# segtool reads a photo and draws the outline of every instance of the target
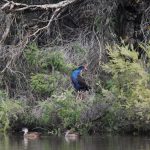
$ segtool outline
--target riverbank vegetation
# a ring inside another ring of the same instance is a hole
[[[4,132],[7,131],[20,131],[22,127],[42,129],[47,133],[55,134],[59,134],[70,128],[77,130],[83,134],[87,133],[92,134],[107,132],[116,132],[145,133],[150,130],[150,63],[149,22],[150,4],[148,0],[134,1],[125,1],[99,0],[94,2],[90,0],[77,0],[53,1],[54,4],[45,5],[44,1],[39,2],[30,0],[26,1],[11,1],[3,0],[0,4],[1,11],[0,18],[1,25],[0,34],[0,67],[0,130]],[[89,92],[84,93],[84,100],[76,99],[77,95],[71,84],[70,77],[71,70],[84,63],[88,63],[88,71],[82,74],[87,82],[92,88]]]
[[[31,74],[30,79],[31,88],[37,97],[38,96],[37,100],[32,102],[28,101],[14,100],[8,98],[5,93],[1,92],[0,115],[1,113],[1,129],[4,130],[11,128],[17,129],[23,126],[36,127],[40,127],[52,133],[57,134],[68,128],[74,128],[82,132],[93,133],[97,131],[101,132],[106,131],[128,131],[133,130],[140,131],[149,130],[149,125],[150,113],[149,109],[150,105],[150,90],[149,86],[150,78],[149,69],[150,65],[148,61],[145,65],[144,59],[138,59],[138,52],[128,46],[122,45],[115,45],[113,46],[107,46],[108,53],[110,60],[109,62],[101,66],[110,76],[103,86],[97,79],[97,89],[96,93],[91,92],[91,94],[86,95],[86,99],[82,100],[77,100],[72,88],[70,87],[64,88],[64,86],[60,87],[60,81],[62,86],[70,82],[69,79],[65,80],[63,75],[59,72],[53,72],[54,75],[41,73],[34,75]],[[140,46],[147,51],[145,58],[149,60],[150,54],[150,44]],[[63,68],[59,68],[62,72]],[[63,76],[63,81],[60,80]],[[46,73],[46,70],[42,71]],[[59,63],[60,58],[57,62]]]

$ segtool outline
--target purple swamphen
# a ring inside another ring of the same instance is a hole
[[[81,78],[81,73],[82,71],[86,71],[87,70],[87,66],[86,65],[82,65],[84,66],[81,66],[76,69],[72,71],[71,76],[71,80],[74,87],[77,92],[83,91],[83,92],[88,91],[90,91],[88,90],[92,88],[86,84],[88,83],[86,83],[84,78],[82,76]]]

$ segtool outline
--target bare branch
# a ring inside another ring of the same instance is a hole
[[[14,12],[28,10],[36,10],[41,9],[46,10],[51,9],[55,9],[55,10],[52,15],[47,25],[38,29],[33,33],[28,37],[30,37],[34,36],[41,31],[47,29],[49,27],[50,27],[51,24],[54,19],[56,19],[58,14],[60,14],[60,10],[64,8],[70,4],[74,3],[75,2],[79,0],[65,0],[55,4],[51,4],[35,5],[29,5],[22,3],[12,2],[14,1],[2,0],[6,3],[1,7],[1,10],[5,11]]]
[[[23,11],[28,9],[32,10],[35,9],[33,10],[38,9],[45,9],[43,10],[47,9],[45,10],[50,9],[56,9],[66,7],[68,5],[73,3],[77,1],[78,0],[65,0],[55,4],[51,4],[35,5],[29,5],[22,3],[16,3],[12,1],[9,1],[5,0],[5,4],[1,7],[1,10],[5,11],[5,10],[9,11],[7,10],[15,12],[18,11]]]
[[[41,28],[40,28],[32,34],[29,37],[36,35],[37,33],[39,33],[40,31],[47,29],[48,27],[50,27],[50,26],[53,20],[54,20],[54,18],[56,19],[57,17],[56,16],[57,16],[58,13],[60,11],[60,8],[59,8],[55,10],[47,25]],[[56,17],[56,18],[55,18]]]
[[[1,39],[0,40],[0,50],[2,46],[2,45],[7,37],[9,33],[11,25],[12,18],[11,20],[12,15],[10,14],[9,13],[6,17],[6,28],[3,34]]]
[[[7,70],[8,70],[12,73],[15,73],[19,71],[14,71],[11,66],[16,63],[17,60],[22,53],[28,42],[28,36],[25,36],[24,39],[24,41],[20,41],[20,43],[18,45],[14,46],[13,47],[12,54],[11,52],[11,57],[4,68],[1,72],[1,74],[5,72]]]

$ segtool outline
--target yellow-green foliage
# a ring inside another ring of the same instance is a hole
[[[24,52],[25,56],[25,58],[26,58],[28,63],[32,66],[37,66],[38,64],[38,63],[40,56],[40,51],[37,45],[35,44],[37,43],[32,43],[28,45]]]
[[[23,108],[20,102],[19,104],[19,101],[17,101],[10,99],[1,91],[0,92],[0,130],[5,132],[8,128],[9,130],[10,124],[10,120],[16,120],[18,118],[17,115],[18,113],[23,112]]]
[[[64,54],[62,52],[55,50],[51,51],[43,50],[39,49],[35,42],[28,45],[24,52],[24,55],[27,61],[30,66],[30,68],[34,69],[34,70],[38,68],[38,70],[44,71],[41,69],[52,71],[59,71],[63,73],[69,74],[70,71],[74,66],[65,62]]]
[[[107,72],[112,74],[111,85],[111,92],[115,95],[117,107],[119,107],[118,106],[126,111],[126,114],[129,120],[132,119],[132,120],[143,121],[148,124],[150,120],[150,84],[149,86],[150,79],[150,75],[148,71],[147,64],[144,63],[142,59],[138,59],[138,53],[131,48],[130,47],[130,50],[128,46],[123,46],[115,45],[112,47],[108,46],[108,54],[110,58],[110,61],[106,64],[104,66],[104,70]],[[145,49],[147,53],[147,58],[150,58],[149,51],[150,53],[150,45],[149,47],[145,47]]]
[[[61,119],[63,123],[64,128],[65,127],[70,126],[75,126],[79,123],[79,119],[82,108],[82,106],[79,101],[76,101],[74,97],[71,93],[70,91],[66,91],[66,92],[60,95],[61,96],[56,96],[54,100],[54,104],[59,116]]]
[[[53,124],[52,117],[57,117],[52,113],[55,112],[55,108],[53,107],[52,102],[48,101],[50,100],[46,100],[44,101],[39,101],[38,103],[38,107],[42,110],[41,115],[38,119],[39,120],[39,124],[47,126],[48,125],[55,126],[53,127],[57,126]]]
[[[71,91],[65,91],[65,92],[59,95],[60,96],[56,95],[51,96],[54,97],[49,101],[40,102],[39,104],[43,111],[42,118],[43,119],[47,122],[49,121],[52,125],[53,124],[51,116],[52,115],[54,116],[55,113],[55,118],[59,118],[61,121],[61,125],[58,126],[62,128],[65,128],[69,126],[71,127],[75,127],[79,124],[80,118],[81,113],[83,109],[86,105],[87,104],[80,102],[82,101],[76,101],[74,96],[73,96]],[[56,125],[54,125],[54,128],[56,128]]]
[[[66,62],[65,61],[64,55],[62,52],[55,50],[50,50],[52,51],[46,50],[40,50],[36,44],[37,43],[32,43],[25,49],[24,54],[25,58],[26,58],[29,69],[28,72],[30,78],[29,80],[31,84],[30,84],[32,88],[34,93],[38,94],[38,96],[51,96],[52,92],[56,90],[57,85],[59,84],[59,89],[61,88],[60,84],[62,85],[66,84],[64,80],[62,79],[66,79],[66,75],[70,75],[71,70],[73,70],[73,65]]]
[[[65,65],[64,58],[63,59],[63,54],[60,52],[55,51],[48,53],[48,52],[43,55],[45,56],[41,59],[40,63],[41,61],[41,66],[44,68],[49,68],[50,67],[54,69],[59,71],[63,69]]]
[[[56,78],[52,75],[42,74],[38,73],[40,74],[32,75],[31,78],[31,86],[33,90],[34,91],[40,94],[48,94],[50,95],[55,89]]]
[[[51,69],[52,71],[56,70],[54,71],[59,71],[63,73],[69,74],[70,70],[72,70],[73,67],[74,66],[65,62],[64,54],[62,52],[58,51],[54,51],[48,52],[48,51],[44,53],[42,57],[39,61],[40,66],[44,69]]]

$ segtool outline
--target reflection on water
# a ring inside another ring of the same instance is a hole
[[[0,150],[150,150],[150,138],[146,137],[142,137],[122,136],[107,136],[109,135],[103,136],[94,136],[82,137],[78,139],[68,139],[64,137],[48,136],[43,136],[39,139],[31,140],[25,138],[24,139],[22,135],[10,135],[8,136],[4,135],[0,135]]]

